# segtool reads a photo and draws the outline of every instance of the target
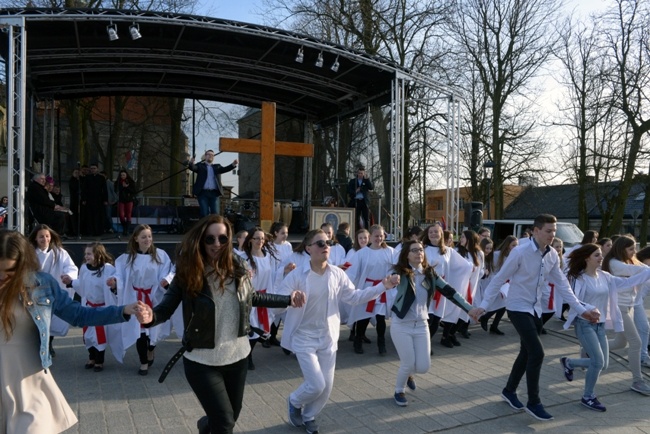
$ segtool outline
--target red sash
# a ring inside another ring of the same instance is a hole
[[[138,293],[137,296],[137,300],[143,302],[149,306],[149,307],[153,308],[152,299],[151,301],[150,295],[152,291],[152,288],[141,288],[133,287],[134,290]]]
[[[473,300],[472,293],[471,285],[472,284],[468,283],[467,291],[467,295],[466,299],[467,303],[471,305]]]
[[[264,307],[256,307],[258,321],[262,329],[266,332],[270,332],[270,326],[269,322],[268,309]],[[256,291],[263,294],[268,291],[265,289]]]
[[[435,302],[435,309],[437,309],[441,300],[442,300],[442,295],[439,291],[435,290],[434,289],[433,299]],[[444,276],[440,276],[444,281],[445,277]]]
[[[548,284],[550,288],[550,293],[548,305],[548,309],[554,309],[554,286],[556,286],[552,283],[548,283]]]
[[[374,299],[367,303],[366,312],[372,313],[374,310],[376,299]],[[367,278],[366,277],[365,282],[372,282],[373,286],[375,286],[382,282],[383,279],[375,280]],[[383,292],[380,296],[380,302],[384,303],[384,305],[387,301],[385,292]]]
[[[101,345],[102,344],[106,344],[106,335],[104,326],[94,326],[96,330],[97,339],[97,343]],[[101,303],[95,304],[88,301],[86,301],[86,305],[94,308],[104,306],[105,304],[106,303]],[[83,333],[85,336],[85,333],[88,328],[89,327],[85,326],[83,328]]]

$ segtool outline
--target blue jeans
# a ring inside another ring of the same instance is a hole
[[[609,355],[609,347],[605,329],[605,323],[591,323],[581,318],[577,318],[574,323],[575,331],[577,337],[585,351],[590,357],[584,358],[569,359],[568,363],[570,368],[582,367],[587,369],[585,377],[585,384],[583,397],[588,399],[596,396],[594,390],[601,371],[608,367]]]
[[[215,190],[203,190],[198,194],[198,199],[200,210],[200,216],[204,217],[210,214],[217,214],[218,212],[217,203],[218,205],[218,192]]]
[[[633,319],[638,332],[641,339],[641,361],[650,361],[647,348],[649,339],[650,327],[648,322],[648,318],[645,310],[643,304],[639,305],[635,305],[633,311]]]
[[[528,399],[528,405],[532,406],[540,403],[539,392],[539,383],[541,370],[544,358],[544,349],[540,337],[542,326],[542,321],[540,317],[525,312],[513,311],[508,310],[508,316],[512,324],[520,336],[520,351],[514,363],[505,388],[507,391],[515,393],[520,382],[525,373],[526,376]]]

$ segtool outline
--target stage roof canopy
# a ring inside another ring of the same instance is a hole
[[[251,24],[206,17],[155,12],[78,9],[25,9],[0,9],[0,20],[24,18],[27,37],[26,49],[28,90],[41,99],[61,99],[109,95],[152,95],[212,100],[257,107],[261,101],[275,101],[279,112],[318,122],[326,122],[364,109],[368,102],[391,103],[391,84],[401,69],[385,59],[368,55],[337,45],[292,32]],[[0,32],[0,39],[6,58],[7,32]],[[136,26],[141,38],[131,39],[131,26]],[[109,26],[115,30],[118,40],[109,40]],[[302,63],[295,61],[300,51],[303,57]],[[320,55],[322,66],[316,66]]]

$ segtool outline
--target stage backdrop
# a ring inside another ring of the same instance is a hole
[[[310,218],[310,229],[318,229],[324,223],[329,223],[333,226],[335,234],[339,224],[345,222],[350,223],[350,237],[353,241],[355,238],[355,208],[323,207],[311,207]]]

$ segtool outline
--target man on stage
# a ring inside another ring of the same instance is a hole
[[[369,191],[374,190],[374,185],[367,175],[364,166],[359,166],[357,172],[357,176],[349,181],[348,186],[348,193],[350,200],[348,206],[356,209],[357,221],[356,227],[368,229],[369,227],[369,203],[370,205]],[[362,225],[359,224],[359,216],[361,219]]]
[[[219,164],[213,164],[215,153],[211,150],[207,150],[204,156],[204,160],[196,164],[194,163],[195,159],[194,156],[188,163],[188,168],[198,174],[193,189],[193,193],[198,199],[200,210],[200,216],[204,217],[210,214],[218,214],[218,198],[222,195],[220,174],[234,170],[238,164],[238,159],[235,159],[232,164],[224,167]]]

